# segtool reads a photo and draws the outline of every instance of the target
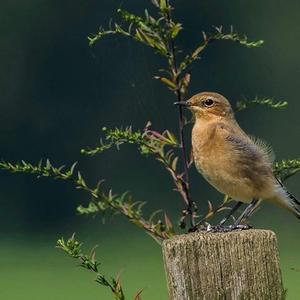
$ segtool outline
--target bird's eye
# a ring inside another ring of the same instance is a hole
[[[210,99],[206,99],[204,102],[204,105],[207,107],[212,107],[214,103],[214,100],[213,100],[209,98]]]

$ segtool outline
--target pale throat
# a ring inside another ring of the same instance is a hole
[[[207,114],[201,114],[197,113],[199,114],[195,114],[195,121],[194,128],[195,126],[199,128],[200,127],[206,126],[209,124],[217,122],[226,122],[232,119],[231,117],[220,115],[216,115],[211,113]]]

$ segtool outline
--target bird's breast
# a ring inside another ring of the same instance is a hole
[[[261,195],[261,190],[265,189],[265,182],[267,178],[264,176],[259,176],[259,183],[256,179],[256,162],[254,161],[249,164],[249,160],[244,161],[239,152],[234,149],[232,145],[224,135],[220,135],[212,123],[210,126],[197,126],[197,124],[193,127],[192,138],[192,142],[194,161],[197,169],[209,183],[222,193],[226,194],[235,199],[245,202],[250,202],[252,198]],[[261,166],[258,170],[262,170]]]
[[[230,153],[225,148],[224,142],[216,136],[213,128],[201,128],[197,127],[193,129],[192,136],[192,143],[193,153],[195,165],[198,171],[214,186],[218,183],[223,182],[225,176],[224,172],[227,168],[226,163],[230,159],[226,157]]]

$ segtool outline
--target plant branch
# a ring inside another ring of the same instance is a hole
[[[70,238],[66,241],[62,238],[57,241],[57,248],[62,250],[66,253],[71,257],[75,259],[79,260],[81,267],[96,274],[95,282],[101,285],[110,289],[114,296],[115,300],[125,300],[125,296],[121,284],[119,276],[115,278],[112,277],[108,280],[105,275],[101,273],[99,268],[100,264],[96,259],[95,247],[91,250],[89,254],[84,254],[82,251],[82,243],[78,242],[75,238],[75,234]]]
[[[279,162],[274,163],[273,168],[275,174],[277,178],[283,182],[297,173],[300,172],[300,159],[291,159],[289,160],[283,160]]]
[[[188,205],[187,209],[190,220],[190,228],[195,226],[194,204],[191,197],[190,190],[189,170],[188,163],[186,147],[184,131],[185,122],[184,120],[183,109],[180,104],[178,107],[178,112],[179,132],[181,148],[182,155],[181,156],[183,164],[184,172],[184,183],[183,188]],[[180,83],[177,62],[176,51],[174,39],[171,35],[169,42],[169,50],[170,52],[169,65],[172,72],[173,82],[176,87],[175,92],[178,102],[182,102],[183,100]],[[171,7],[168,0],[166,0],[167,9],[166,10],[166,17],[170,28],[171,26]]]
[[[203,41],[191,54],[186,56],[184,60],[180,63],[179,69],[182,73],[185,69],[193,63],[200,58],[200,56],[207,48],[210,44],[214,42],[219,40],[236,42],[237,43],[248,48],[256,48],[262,46],[264,42],[263,40],[253,41],[249,41],[246,35],[242,36],[235,32],[232,25],[228,33],[223,33],[223,26],[214,26],[215,33],[209,34],[202,32],[203,37]]]
[[[128,218],[132,223],[143,229],[159,243],[164,239],[172,237],[174,234],[173,226],[171,227],[159,220],[157,222],[153,222],[153,216],[148,221],[142,217],[142,208],[144,204],[143,202],[133,202],[126,192],[120,196],[113,194],[111,190],[107,194],[102,191],[101,186],[102,181],[99,182],[95,188],[90,188],[85,180],[79,171],[75,172],[76,163],[68,170],[64,170],[64,166],[58,167],[54,167],[47,159],[45,166],[41,160],[37,166],[22,161],[20,164],[14,164],[2,161],[0,164],[0,169],[8,171],[12,173],[24,173],[36,175],[39,177],[50,177],[58,180],[69,181],[75,185],[76,189],[80,189],[85,191],[93,198],[87,208],[80,206],[77,209],[80,214],[88,214],[103,213],[109,209],[113,211],[121,214]]]
[[[257,97],[253,100],[248,100],[238,101],[236,104],[236,112],[239,112],[247,109],[250,107],[259,105],[260,106],[265,106],[270,108],[282,110],[280,109],[286,109],[288,105],[288,102],[286,101],[280,101],[276,102],[271,98],[263,98],[261,99]]]
[[[113,130],[102,128],[106,136],[105,138],[106,142],[100,141],[100,145],[93,149],[82,149],[81,153],[86,155],[93,156],[109,149],[113,146],[116,146],[118,150],[121,144],[133,144],[138,146],[140,153],[147,156],[151,154],[161,163],[170,174],[178,191],[186,204],[188,204],[188,200],[185,187],[186,183],[183,174],[179,173],[177,169],[178,157],[176,157],[173,149],[179,146],[175,136],[167,130],[161,133],[150,129],[150,123],[148,123],[143,131],[133,131],[131,127],[128,127],[123,130],[117,128]],[[166,146],[172,149],[166,150]]]

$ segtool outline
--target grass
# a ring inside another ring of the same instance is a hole
[[[77,266],[77,261],[73,260],[54,247],[56,240],[61,236],[54,234],[44,235],[30,234],[21,234],[12,237],[8,240],[2,239],[0,250],[0,277],[0,299],[13,300],[22,300],[53,300],[112,299],[111,294],[102,287],[93,282],[93,275]],[[138,290],[143,289],[144,300],[168,300],[167,291],[160,248],[149,237],[145,236],[138,231],[131,231],[132,227],[118,224],[111,230],[104,226],[99,233],[98,237],[92,236],[85,232],[78,233],[78,238],[85,241],[88,248],[99,242],[97,255],[102,265],[102,270],[109,276],[121,272],[123,286],[128,299],[134,299],[134,295]],[[298,229],[298,221],[293,218],[284,219],[289,215],[283,213],[275,216],[276,222],[272,227],[278,235],[280,249],[282,270],[285,286],[288,290],[288,300],[298,299],[300,292],[300,243]],[[258,220],[256,227],[265,227]],[[289,228],[294,228],[293,232]]]

